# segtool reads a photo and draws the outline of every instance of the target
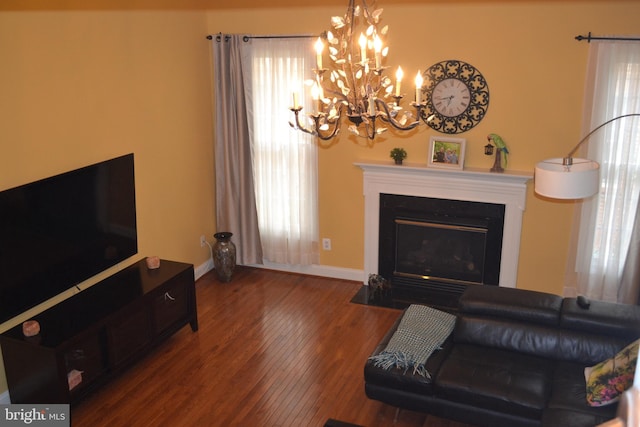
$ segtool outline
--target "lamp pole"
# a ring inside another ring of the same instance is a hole
[[[569,166],[573,164],[573,156],[582,144],[588,140],[590,136],[591,136],[597,131],[603,127],[613,122],[626,117],[635,116],[640,116],[640,113],[631,113],[615,117],[603,123],[592,130],[578,142],[578,144],[569,152],[567,156],[563,158],[563,166]]]

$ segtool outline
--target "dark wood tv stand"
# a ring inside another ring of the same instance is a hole
[[[41,333],[33,337],[24,337],[21,324],[0,335],[0,341],[9,391],[12,403],[44,404],[65,403],[73,404],[148,353],[157,345],[187,324],[196,332],[198,326],[193,265],[162,260],[159,269],[149,270],[143,260],[66,299],[34,317],[40,323]]]

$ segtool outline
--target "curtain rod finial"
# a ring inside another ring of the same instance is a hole
[[[574,38],[578,41],[587,40],[588,43],[590,43],[592,39],[591,32],[589,32],[587,36],[579,35]]]

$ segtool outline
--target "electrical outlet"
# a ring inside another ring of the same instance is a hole
[[[322,240],[322,244],[323,250],[328,251],[332,250],[331,249],[331,239],[327,238],[323,238]]]
[[[204,247],[206,244],[206,239],[205,235],[201,235],[200,238],[200,243],[201,247]]]

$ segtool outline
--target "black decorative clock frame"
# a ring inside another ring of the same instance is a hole
[[[422,119],[434,130],[447,134],[459,134],[467,131],[479,124],[486,114],[489,106],[489,89],[486,80],[475,67],[463,61],[455,60],[446,60],[437,63],[428,68],[423,74],[424,82],[422,91],[426,98],[426,106],[421,113]]]

